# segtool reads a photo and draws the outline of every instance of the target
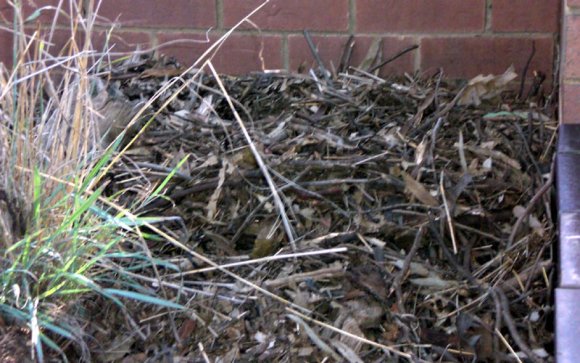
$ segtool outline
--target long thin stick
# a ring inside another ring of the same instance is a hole
[[[290,313],[296,315],[305,320],[316,324],[322,327],[330,330],[345,336],[375,347],[392,353],[400,357],[408,359],[410,361],[414,361],[412,355],[382,344],[372,341],[360,336],[350,333],[347,331],[337,328],[333,326],[312,318],[301,313],[288,307],[285,309]]]
[[[452,245],[454,254],[458,255],[458,250],[453,223],[449,207],[447,201],[445,191],[443,184],[443,173],[441,174],[440,183],[440,189],[444,206],[444,208],[445,212],[450,235],[451,235]]]
[[[269,297],[285,305],[290,306],[306,313],[311,313],[310,310],[289,301],[280,296],[273,293],[238,275],[228,270],[223,268],[215,262],[185,245],[157,227],[146,221],[142,224],[176,247],[186,252],[196,258],[211,266],[215,267],[225,274],[258,291],[264,295]],[[106,197],[99,196],[98,200],[102,203],[114,209],[133,222],[137,221],[139,218],[128,210],[110,201]],[[43,177],[74,188],[76,185],[65,180],[41,172],[39,174]],[[18,167],[18,169],[31,174],[32,170],[24,167]],[[95,192],[91,190],[86,190],[82,192],[87,195],[91,195]]]
[[[550,174],[549,178],[546,182],[536,193],[532,198],[528,204],[525,210],[519,217],[513,227],[507,243],[507,250],[513,245],[517,233],[520,227],[523,223],[528,217],[535,205],[552,186],[554,178],[554,170],[552,165],[552,171]]]
[[[288,254],[284,254],[276,255],[255,259],[244,261],[237,262],[221,265],[220,264],[220,268],[230,268],[237,267],[254,264],[263,263],[279,260],[286,259],[294,259],[298,257],[316,256],[326,254],[330,254],[347,252],[347,247],[339,247],[330,249],[314,251],[303,252]],[[217,267],[207,267],[181,273],[176,273],[166,277],[178,277],[190,275],[212,271],[220,269]]]
[[[409,47],[404,49],[393,56],[389,58],[377,65],[368,70],[369,74],[381,68],[387,64],[397,59],[407,53],[418,48],[420,46],[416,45],[413,45]]]
[[[272,179],[267,167],[246,128],[241,118],[233,104],[229,95],[219,76],[213,66],[211,62],[208,62],[208,66],[216,80],[217,83],[223,93],[234,116],[241,129],[244,136],[264,177],[265,178],[270,189],[275,203],[281,218],[287,236],[294,253],[296,250],[296,244],[293,230],[286,213],[284,205],[279,195],[277,188]]]
[[[145,125],[141,129],[110,162],[95,178],[89,186],[90,189],[97,185],[101,178],[108,173],[111,168],[117,163],[126,152],[145,130],[155,117],[161,113],[183,90],[187,88],[200,73],[202,68],[207,64],[213,56],[221,47],[232,33],[254,14],[266,5],[271,0],[265,0],[223,35],[202,54],[190,67],[183,71],[180,77],[176,77],[169,81],[150,98],[146,103],[133,117],[126,127],[127,130],[134,125],[142,116],[149,107],[177,82],[181,80],[183,83],[158,109]],[[183,76],[195,69],[203,61],[202,65],[189,80],[183,81]],[[115,143],[113,141],[109,147]],[[120,133],[118,138],[122,136]]]

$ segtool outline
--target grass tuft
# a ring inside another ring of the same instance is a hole
[[[2,267],[0,271],[0,315],[5,322],[27,329],[33,347],[30,353],[35,360],[47,360],[47,349],[67,360],[63,348],[75,341],[84,361],[90,359],[80,322],[71,312],[80,298],[100,294],[125,312],[124,301],[128,299],[173,310],[183,310],[183,306],[159,296],[154,290],[123,272],[151,270],[164,262],[154,260],[146,247],[140,251],[125,252],[120,243],[129,241],[138,245],[146,245],[138,228],[156,220],[135,218],[129,220],[111,207],[115,200],[102,196],[105,184],[101,182],[120,145],[122,134],[107,148],[101,147],[99,125],[101,116],[97,110],[95,74],[105,67],[110,57],[107,50],[94,49],[92,42],[96,14],[92,12],[93,4],[83,7],[84,1],[60,1],[56,7],[43,7],[24,19],[22,2],[14,1],[13,36],[13,67],[0,66],[0,230]],[[68,25],[67,40],[60,50],[55,48],[57,30],[56,25],[64,16]],[[54,15],[49,27],[30,28],[30,24],[49,11]]]

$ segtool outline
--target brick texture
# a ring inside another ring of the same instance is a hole
[[[153,0],[147,1],[141,0],[137,1],[133,0],[103,0],[99,14],[111,20],[117,20],[125,27],[151,27],[174,28],[183,28],[206,29],[216,26],[216,13],[214,0],[167,0],[157,1]]]
[[[54,21],[58,24],[69,24],[71,20],[69,14],[74,13],[78,13],[78,9],[71,8],[71,5],[76,7],[76,3],[72,5],[69,1],[49,0],[36,0],[29,2],[23,1],[23,18],[31,23],[49,23]],[[40,12],[36,12],[36,9],[40,9]]]
[[[502,73],[512,64],[516,67],[516,72],[520,75],[531,51],[532,40],[517,38],[491,37],[489,38],[428,38],[423,40],[421,48],[421,68],[425,71],[435,70],[443,66],[446,76],[454,78],[468,78],[478,74],[485,74],[489,73],[498,74]],[[553,57],[553,40],[549,38],[540,38],[535,40],[536,53],[528,71],[539,70],[551,76]]]
[[[120,53],[133,51],[137,48],[144,49],[150,48],[153,45],[149,34],[144,33],[124,32],[118,32],[111,35],[107,40],[106,30],[96,30],[91,33],[91,47],[94,51],[99,52]],[[70,51],[73,37],[70,31],[58,29],[54,31],[53,37],[47,45],[47,49],[52,55],[66,54]],[[74,47],[81,50],[84,46],[85,36],[83,32],[77,32],[74,37]],[[42,35],[43,39],[49,39],[46,33]]]
[[[283,67],[282,54],[281,48],[282,42],[281,37],[277,36],[264,36],[235,34],[228,38],[222,47],[213,58],[212,63],[219,73],[234,74],[240,74],[245,73],[251,70],[274,69],[279,69]],[[197,60],[203,53],[218,37],[211,37],[210,43],[186,43],[179,45],[173,45],[162,50],[162,53],[175,56],[180,61],[186,64],[191,64]],[[168,34],[159,36],[160,42],[165,42],[177,39],[183,39],[188,36],[192,36],[188,34]]]
[[[152,47],[153,43],[152,38],[149,33],[137,32],[122,31],[114,33],[107,39],[106,32],[104,31],[94,31],[92,38],[92,43],[94,48],[99,51],[103,51],[107,50],[112,53],[123,52],[131,52],[138,48],[144,50]]]
[[[580,16],[567,16],[565,20],[564,35],[564,65],[563,70],[566,78],[580,78]]]
[[[385,59],[412,44],[419,44],[421,48],[406,55],[383,68],[381,75],[397,74],[416,71],[432,71],[443,66],[448,77],[469,78],[481,73],[501,73],[512,63],[520,70],[530,53],[530,39],[537,39],[537,49],[532,68],[542,70],[551,76],[554,45],[559,26],[560,0],[270,0],[263,8],[237,30],[213,60],[221,72],[238,74],[256,70],[287,67],[295,71],[301,64],[305,69],[313,66],[313,60],[302,34],[303,29],[310,30],[321,56],[328,65],[338,63],[346,40],[351,33],[357,37],[351,64],[358,65],[365,56],[373,39],[384,39],[383,55]],[[104,43],[103,29],[110,29],[110,21],[118,21],[114,52],[130,51],[137,42],[142,49],[174,39],[204,39],[206,30],[212,28],[215,34],[222,34],[261,4],[264,0],[101,0],[98,23],[99,29],[93,42],[99,50]],[[569,48],[565,51],[566,60],[564,78],[580,78],[580,45],[576,45],[576,38],[580,31],[574,21],[569,23]],[[185,65],[195,60],[209,45],[191,43],[162,47],[161,52],[178,57]],[[27,24],[29,30],[50,28],[55,10],[46,7],[42,15]],[[58,53],[68,38],[63,33],[67,27],[68,16],[59,16],[60,21],[55,36],[53,50]],[[24,16],[31,15],[36,6],[55,6],[60,0],[25,0]],[[8,0],[0,0],[0,22],[10,28],[11,18]],[[0,52],[0,59],[11,59],[11,48],[5,46]],[[63,1],[63,12],[69,12],[70,1]],[[580,5],[580,0],[567,0],[569,5]]]
[[[314,36],[313,41],[321,58],[327,67],[331,70],[331,64],[336,67],[340,62],[344,47],[348,39],[348,36]],[[300,67],[305,67],[309,68],[316,67],[315,61],[304,37],[300,35],[294,35],[289,37],[288,45],[289,49],[290,69],[297,69]],[[415,53],[410,52],[381,69],[381,74],[385,75],[392,74],[401,74],[405,72],[413,72],[414,67]],[[394,55],[403,49],[415,44],[412,38],[402,37],[383,37],[383,60]],[[355,46],[354,46],[350,65],[357,66],[363,61],[367,53],[373,42],[373,38],[368,36],[360,36],[355,38]]]
[[[348,0],[272,0],[251,19],[261,30],[268,30],[301,31],[305,29],[321,31],[348,31],[349,13]],[[224,25],[231,28],[264,1],[261,0],[223,0],[224,16]],[[247,24],[245,28],[251,27]]]
[[[420,0],[357,0],[356,5],[356,32],[363,32],[477,32],[483,30],[485,19],[485,0],[432,0],[428,1]]]
[[[66,24],[70,23],[71,4],[67,1],[63,1],[58,8],[60,0],[33,0],[29,1],[22,1],[21,16],[26,25],[32,26],[37,23],[51,23],[56,19],[56,24]],[[7,0],[0,0],[0,23],[12,24],[13,20],[14,10]]]
[[[560,0],[493,0],[492,25],[492,30],[498,32],[557,32],[560,18],[560,10],[559,6]]]
[[[580,124],[580,84],[572,84],[564,83],[560,90],[560,119],[562,123],[569,123]]]
[[[563,123],[580,124],[580,25],[580,16],[578,12],[580,9],[580,0],[564,0],[565,3],[568,8],[563,10],[565,14],[563,17],[563,24],[561,37],[562,41],[561,50],[562,48],[561,71],[560,104],[559,110],[560,114],[560,121]]]
[[[10,32],[0,29],[0,62],[9,67],[12,65],[12,51],[11,53],[12,45],[12,35]]]
[[[119,31],[107,37],[107,31],[103,30],[95,30],[91,32],[91,48],[98,52],[123,53],[128,53],[139,49],[143,50],[153,47],[153,42],[152,38],[148,33],[125,31]],[[80,35],[77,35],[76,40],[81,47],[84,43],[84,34]],[[67,36],[70,36],[67,31]]]
[[[0,23],[8,24],[12,22],[13,16],[13,8],[9,5],[7,0],[0,0]]]
[[[111,36],[107,42],[106,37],[106,30],[100,30],[91,32],[91,49],[98,53],[104,52],[106,49],[108,53],[117,53],[117,56],[121,56],[125,52],[132,52],[138,47],[145,50],[153,45],[149,34],[144,33],[126,32],[119,32]],[[52,32],[47,29],[40,31],[38,38],[43,40],[44,51],[48,52],[53,56],[65,56],[78,49],[83,49],[85,37],[84,33],[79,31],[73,36],[69,29],[57,29]],[[12,34],[7,31],[0,30],[0,61],[7,65],[12,65]],[[37,50],[39,43],[33,43],[27,54],[30,60]],[[31,35],[36,29],[27,29],[27,34]],[[50,32],[53,37],[48,37]]]

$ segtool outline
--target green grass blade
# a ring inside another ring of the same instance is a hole
[[[177,172],[182,165],[187,161],[190,155],[188,153],[171,171],[164,179],[161,183],[147,198],[144,202],[144,205],[148,204],[151,200],[157,197]]]
[[[87,190],[91,182],[96,179],[97,175],[112,158],[112,156],[119,146],[122,140],[123,139],[119,138],[115,142],[112,147],[106,149],[104,154],[101,156],[97,162],[92,168],[85,178],[84,182],[80,185],[80,190],[83,191]]]
[[[34,225],[38,228],[40,217],[42,189],[42,181],[41,176],[37,167],[35,166],[33,169],[33,210],[32,217]]]
[[[131,299],[143,302],[150,304],[157,305],[165,307],[172,309],[185,310],[186,308],[179,304],[169,301],[155,297],[134,292],[122,290],[114,289],[103,289],[109,294],[114,295]]]
[[[79,217],[93,206],[98,198],[102,192],[102,188],[99,188],[92,193],[87,199],[79,198],[80,203],[76,207],[73,213],[64,221],[54,233],[53,236],[58,236],[66,230],[73,224],[78,221]]]

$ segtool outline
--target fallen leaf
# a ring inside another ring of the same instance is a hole
[[[463,93],[458,101],[458,105],[466,106],[467,105],[479,106],[483,100],[491,99],[498,96],[506,89],[508,84],[517,77],[512,64],[502,75],[479,75],[471,79],[468,83]]]
[[[401,170],[401,174],[406,185],[407,190],[416,198],[423,203],[433,207],[438,207],[440,204],[429,192],[423,185],[423,184],[417,181],[407,173]]]

